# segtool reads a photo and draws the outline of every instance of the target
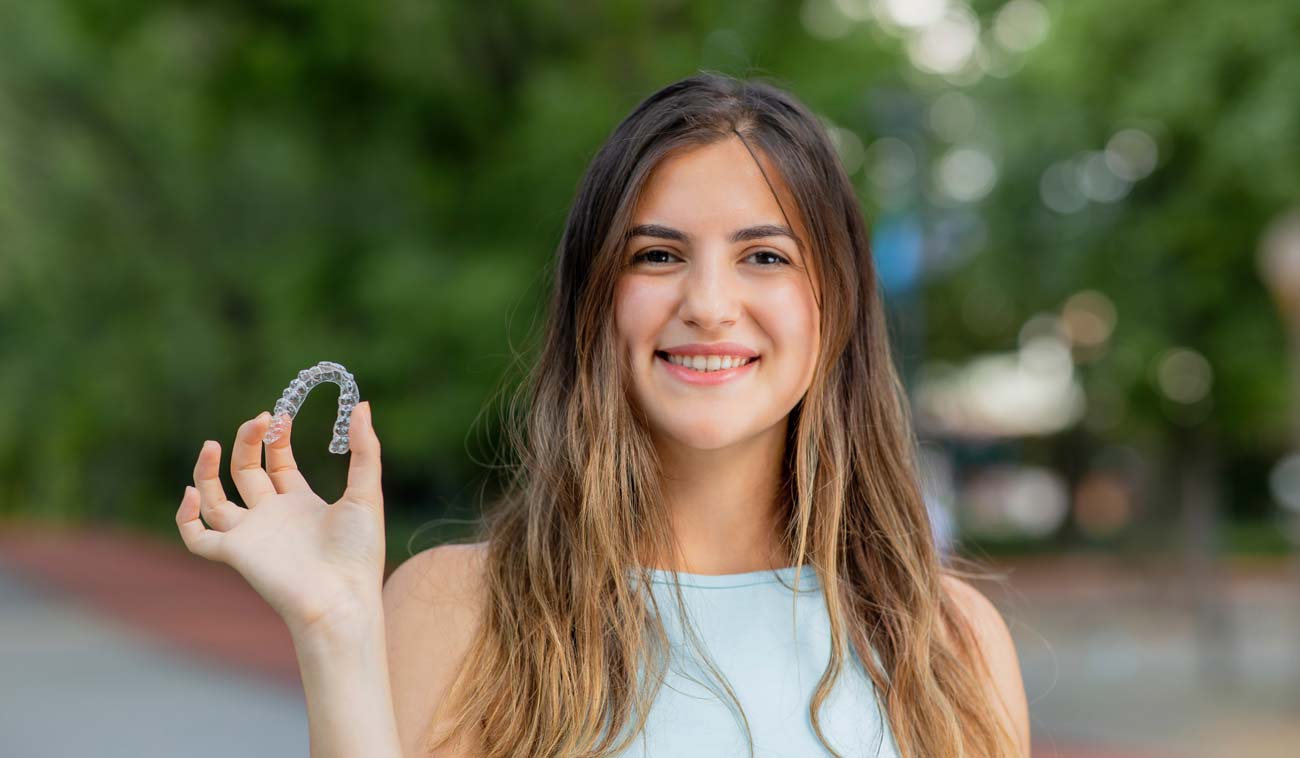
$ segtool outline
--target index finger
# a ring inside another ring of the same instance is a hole
[[[283,420],[282,430],[279,439],[265,446],[266,462],[266,470],[279,492],[310,491],[310,487],[297,466],[291,446],[292,418],[286,414]]]
[[[262,466],[262,440],[270,420],[269,412],[264,411],[256,417],[245,422],[240,426],[231,451],[231,476],[247,508],[252,509],[263,499],[277,493],[271,479]]]

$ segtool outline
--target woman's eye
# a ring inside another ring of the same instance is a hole
[[[645,260],[650,256],[661,256],[676,257],[675,255],[665,250],[654,249],[656,250],[648,250],[637,255],[631,260],[634,264]],[[650,265],[661,265],[664,263],[660,261],[650,262]]]
[[[789,261],[784,257],[772,251],[757,251],[750,256],[752,257],[761,255],[766,256],[770,256],[778,261],[780,265],[788,265]]]

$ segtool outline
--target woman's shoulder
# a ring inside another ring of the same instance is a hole
[[[441,545],[415,554],[398,566],[384,583],[383,592],[388,662],[393,703],[401,741],[406,754],[425,754],[421,741],[450,688],[477,633],[483,605],[483,574],[487,543]],[[433,752],[434,756],[461,754],[454,748]]]
[[[408,601],[423,602],[446,601],[469,594],[480,586],[488,542],[446,544],[429,548],[408,558],[395,569],[384,582],[386,610],[388,605],[401,606]]]
[[[410,557],[393,570],[383,584],[383,601],[386,621],[396,621],[400,627],[418,627],[427,622],[464,620],[477,613],[482,607],[483,583],[487,542],[465,544],[446,544],[427,549]]]
[[[982,593],[968,582],[949,574],[943,574],[942,581],[945,591],[971,631],[988,666],[989,680],[985,683],[1001,702],[1003,714],[1008,727],[1021,743],[1024,756],[1029,754],[1029,727],[1027,698],[1014,643],[1004,619],[994,604]]]

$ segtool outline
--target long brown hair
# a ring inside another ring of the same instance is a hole
[[[831,657],[808,707],[813,727],[830,752],[818,714],[853,650],[880,694],[903,757],[995,758],[1015,752],[981,679],[988,673],[971,632],[943,586],[944,566],[936,549],[916,470],[914,439],[905,393],[892,361],[883,306],[859,203],[822,125],[804,105],[773,84],[704,72],[673,83],[647,97],[621,122],[596,154],[581,180],[556,255],[553,285],[540,347],[527,377],[512,397],[504,427],[516,459],[504,494],[485,513],[475,537],[488,542],[481,626],[443,706],[451,710],[443,736],[426,735],[431,749],[455,734],[474,733],[484,756],[605,756],[623,752],[643,727],[667,665],[667,637],[649,586],[645,555],[674,555],[656,452],[644,420],[627,397],[626,370],[610,316],[625,238],[640,193],[654,167],[670,153],[736,136],[775,165],[791,194],[808,235],[820,297],[821,351],[810,388],[790,413],[781,494],[787,511],[781,542],[795,565],[812,565],[821,579],[832,633]]]

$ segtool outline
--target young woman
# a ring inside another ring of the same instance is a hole
[[[908,758],[1028,756],[1027,708],[1014,648],[998,611],[938,557],[918,482],[906,399],[891,361],[881,299],[859,204],[821,125],[804,105],[771,84],[701,73],[647,97],[614,131],[583,176],[560,244],[545,336],[518,403],[527,413],[508,427],[520,461],[508,491],[483,520],[477,542],[436,547],[406,560],[384,584],[380,447],[367,402],[354,411],[348,484],[341,501],[329,506],[313,493],[294,464],[287,432],[260,457],[269,413],[243,423],[232,448],[231,475],[247,507],[227,501],[219,482],[220,445],[205,443],[176,519],[191,551],[234,566],[287,621],[300,659],[314,756],[903,756]]]

